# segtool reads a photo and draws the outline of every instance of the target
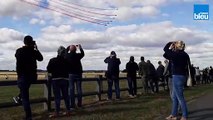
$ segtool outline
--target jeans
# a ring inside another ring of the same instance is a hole
[[[137,86],[136,77],[127,77],[129,90],[129,94],[135,96],[133,95],[137,95]]]
[[[59,113],[60,109],[61,94],[61,92],[65,103],[66,109],[69,111],[70,110],[69,101],[68,89],[68,85],[69,85],[67,80],[61,79],[59,80],[54,80],[52,81],[53,91],[55,98],[55,108],[57,113]]]
[[[70,100],[71,105],[70,103],[71,107],[70,105],[71,108],[75,108],[75,84],[76,82],[77,93],[77,97],[78,101],[77,105],[78,107],[82,107],[82,74],[69,74],[69,80],[70,94],[70,98],[71,102]]]
[[[180,104],[182,112],[182,116],[186,118],[187,118],[188,114],[188,112],[186,102],[183,94],[185,81],[186,81],[186,77],[182,75],[173,75],[172,82],[173,87],[172,90],[172,114],[173,116],[177,116],[178,108],[178,104]]]
[[[120,99],[120,93],[119,80],[117,76],[111,76],[109,80],[108,78],[108,99],[112,99],[112,90],[113,82],[114,82],[116,97],[116,99]]]
[[[22,101],[22,105],[23,105],[26,116],[26,120],[30,120],[32,119],[32,115],[30,103],[29,96],[29,89],[31,85],[31,81],[33,78],[31,76],[27,75],[20,75],[22,76],[18,76],[18,80],[17,83],[20,90],[20,94]]]

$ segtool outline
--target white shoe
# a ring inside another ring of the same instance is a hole
[[[177,120],[177,117],[176,117],[172,115],[168,115],[170,116],[166,117],[166,120]]]
[[[22,100],[21,101],[20,97],[16,96],[14,98],[13,96],[13,101],[17,104],[21,104]]]
[[[18,103],[17,97],[13,97],[13,100],[17,105]]]
[[[129,98],[134,98],[134,96],[133,95],[129,95]]]

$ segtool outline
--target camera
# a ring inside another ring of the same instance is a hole
[[[35,50],[37,50],[38,49],[35,41],[33,41],[32,40],[31,45],[34,49]]]
[[[35,41],[31,41],[33,42],[31,43],[33,46],[37,44],[36,43]]]

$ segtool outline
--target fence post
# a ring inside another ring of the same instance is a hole
[[[52,91],[51,93],[52,90],[51,85],[51,81],[52,77],[51,74],[48,73],[47,78],[46,76],[47,80],[47,82],[48,83],[44,84],[44,96],[47,100],[47,102],[44,106],[44,109],[48,109],[46,110],[51,111],[51,105]]]
[[[101,95],[103,91],[103,84],[102,79],[102,75],[99,75],[97,80],[98,86],[98,100],[101,101]]]

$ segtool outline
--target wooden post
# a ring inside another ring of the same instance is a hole
[[[98,92],[97,90],[98,94],[98,100],[101,101],[101,95],[103,91],[103,84],[102,79],[102,75],[99,75],[97,80],[98,86]]]
[[[49,111],[51,111],[51,102],[52,94],[51,81],[52,77],[51,74],[48,74],[47,77],[47,82],[48,83],[44,84],[44,96],[47,100],[47,102],[44,106],[45,111],[47,109]]]

